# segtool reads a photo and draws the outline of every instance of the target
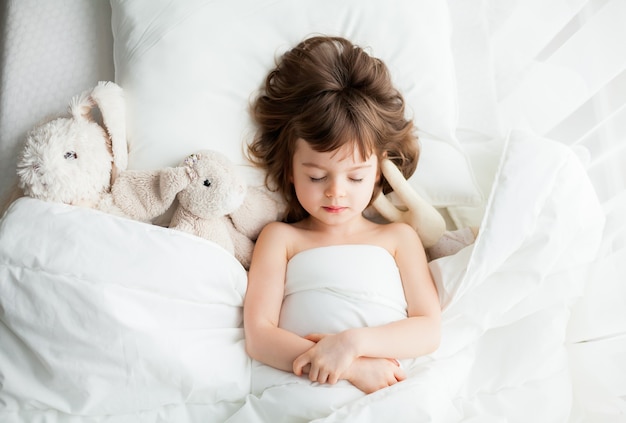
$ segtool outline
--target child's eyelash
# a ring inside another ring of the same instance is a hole
[[[313,177],[309,177],[312,182],[320,182],[325,180],[326,178],[326,176],[318,178]],[[362,182],[365,179],[363,178],[349,178],[350,181],[356,183]]]

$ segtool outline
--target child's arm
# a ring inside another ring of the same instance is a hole
[[[347,371],[346,365],[358,357],[392,357],[400,359],[417,357],[432,352],[438,347],[440,338],[440,306],[437,292],[428,267],[424,249],[415,232],[406,224],[390,224],[387,238],[394,240],[395,259],[399,269],[408,306],[408,318],[377,327],[367,327],[350,329],[338,334],[311,334],[308,338],[318,342],[294,361],[294,371],[297,375],[304,366],[310,365],[310,379],[319,381],[327,374]]]
[[[244,326],[247,352],[254,359],[276,368],[287,371],[292,371],[294,359],[313,346],[313,342],[278,327],[279,318],[284,295],[285,277],[287,262],[287,247],[286,240],[289,236],[290,227],[281,223],[271,223],[264,228],[256,242],[248,275],[248,285],[244,305]]]
[[[383,326],[357,329],[350,334],[360,355],[379,357],[412,358],[432,353],[438,348],[441,336],[441,307],[436,287],[431,275],[423,245],[414,230],[405,224],[392,224],[389,228],[392,235],[397,242],[395,258],[400,274],[407,303],[407,309],[408,319],[395,322]]]

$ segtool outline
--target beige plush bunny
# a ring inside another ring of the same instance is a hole
[[[199,236],[217,243],[236,257],[247,270],[249,266],[254,242],[263,226],[279,217],[279,206],[271,197],[259,189],[249,189],[233,163],[224,155],[216,151],[204,150],[187,157],[179,167],[148,171],[131,170],[121,173],[112,188],[112,193],[115,204],[127,215],[138,220],[150,221],[163,214],[173,205],[174,210],[168,227]]]
[[[445,220],[437,210],[427,202],[413,189],[397,167],[390,160],[386,159],[381,162],[382,173],[393,189],[398,198],[403,205],[401,208],[397,206],[386,196],[381,192],[371,205],[385,220],[393,222],[404,222],[410,225],[418,234],[431,260],[455,253],[466,246],[474,242],[477,232],[476,228],[466,228],[456,231],[447,231]]]
[[[382,216],[389,221],[396,222],[404,222],[408,224],[416,230],[425,248],[431,247],[436,244],[442,236],[446,230],[446,224],[444,219],[440,213],[432,206],[423,199],[410,185],[406,180],[399,169],[388,159],[384,159],[381,163],[381,169],[384,176],[391,186],[404,206],[402,209],[398,208],[381,192],[372,204],[373,208]]]
[[[25,195],[47,201],[52,201],[85,206],[111,211],[110,188],[117,172],[126,168],[128,157],[125,120],[125,105],[122,89],[113,82],[100,82],[92,90],[86,91],[72,99],[69,106],[70,117],[61,117],[35,127],[28,134],[17,162],[18,186]],[[99,110],[103,124],[97,123],[92,111],[96,106]]]

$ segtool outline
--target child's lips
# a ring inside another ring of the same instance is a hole
[[[324,206],[323,209],[330,213],[339,213],[344,210],[346,209],[346,207],[340,206]]]

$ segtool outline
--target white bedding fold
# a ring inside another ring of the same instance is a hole
[[[83,415],[113,415],[155,409],[166,405],[192,403],[214,404],[220,401],[238,401],[249,391],[249,360],[244,349],[241,312],[247,273],[232,256],[215,244],[183,233],[111,216],[95,211],[23,198],[15,203],[2,221],[0,229],[0,340],[0,367],[4,379],[0,399],[7,410],[56,410],[63,413]]]

